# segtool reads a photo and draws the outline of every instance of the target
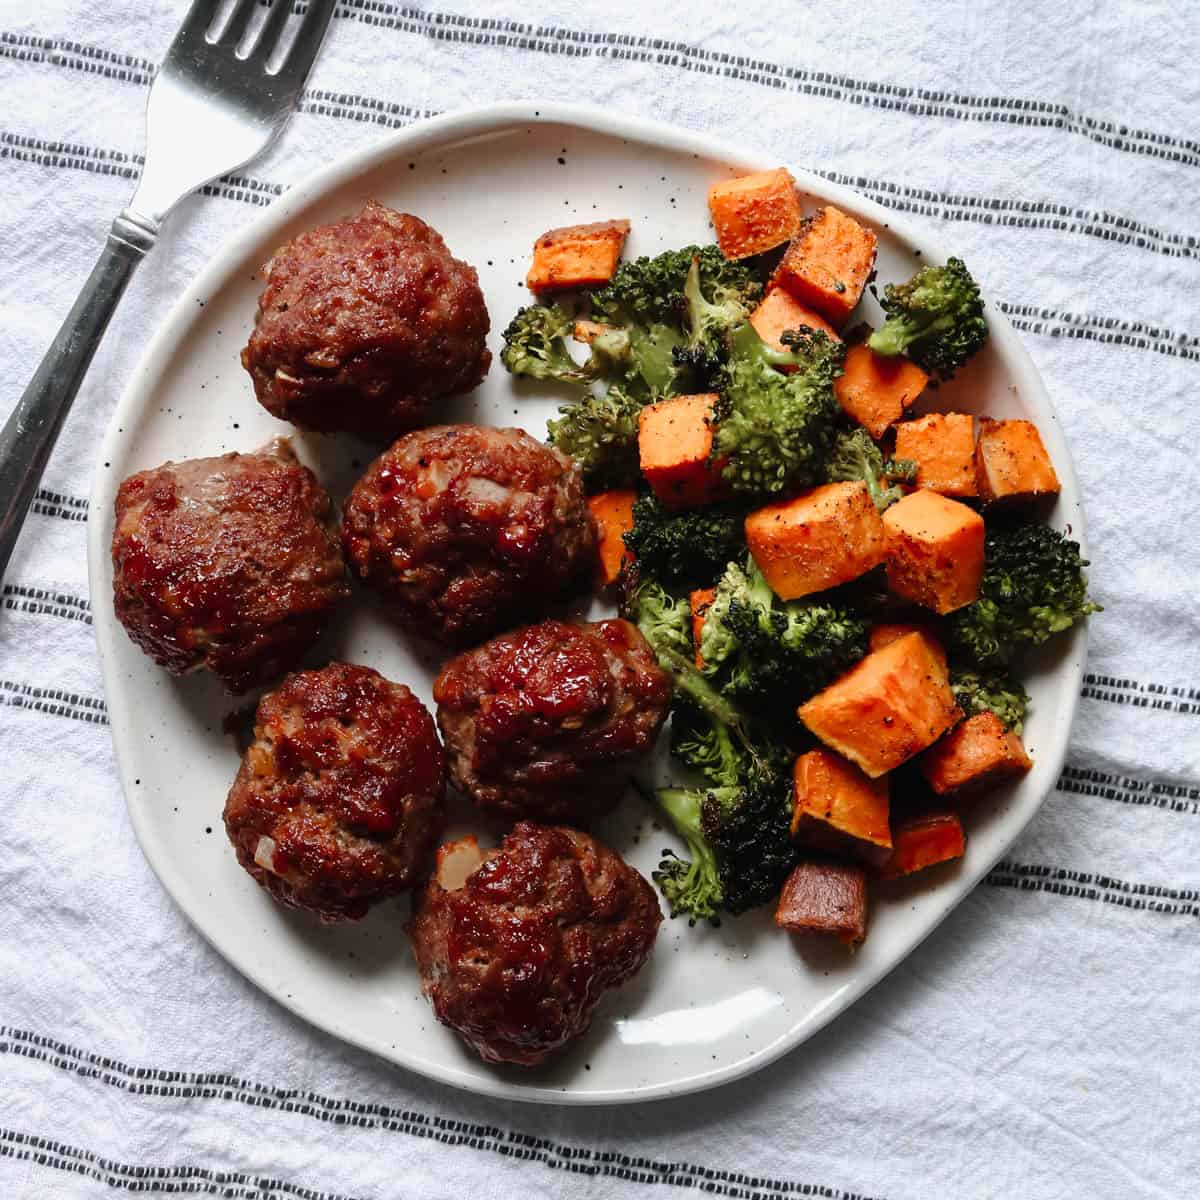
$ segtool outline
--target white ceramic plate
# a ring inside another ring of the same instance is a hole
[[[1034,704],[1026,735],[1036,766],[1023,781],[973,810],[966,860],[899,887],[872,914],[869,938],[857,953],[797,942],[774,929],[766,911],[727,921],[719,930],[666,922],[653,959],[637,979],[604,1002],[588,1035],[545,1067],[530,1071],[485,1067],[435,1020],[422,997],[402,927],[407,901],[386,904],[359,925],[333,929],[276,905],[238,866],[222,831],[221,811],[238,759],[221,721],[235,705],[208,678],[171,679],[134,648],[112,614],[109,548],[114,494],[121,478],[167,460],[249,450],[290,429],[259,408],[237,356],[251,328],[263,264],[276,246],[308,227],[345,215],[372,197],[432,221],[457,255],[477,265],[493,321],[491,344],[527,294],[521,283],[535,237],[549,227],[609,217],[632,218],[631,256],[711,239],[704,194],[715,178],[778,165],[774,154],[746,152],[694,134],[589,110],[518,104],[489,108],[419,123],[323,169],[284,195],[226,244],[165,319],[118,406],[99,456],[89,532],[91,590],[115,744],[130,815],[145,854],[169,892],[206,939],[277,1001],[331,1033],[425,1075],[481,1093],[522,1100],[587,1104],[681,1095],[747,1074],[807,1039],[910,953],[987,872],[1034,814],[1060,770],[1083,671],[1085,640],[1080,629],[1028,683]],[[1040,379],[1005,318],[992,309],[990,348],[938,397],[938,405],[1034,419],[1063,480],[1054,522],[1083,534],[1078,489],[1066,445]],[[865,220],[879,232],[879,277],[891,281],[949,253],[868,200],[793,167],[808,208],[826,199]],[[371,665],[428,699],[432,668],[363,602],[319,652]],[[556,398],[514,386],[497,362],[479,392],[454,405],[447,418],[520,426],[541,437]],[[633,795],[598,833],[648,875],[671,838],[652,828],[643,804]],[[297,449],[340,500],[370,452],[346,439],[297,436]]]

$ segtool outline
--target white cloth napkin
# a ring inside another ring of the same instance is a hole
[[[339,1200],[375,1198],[683,1195],[877,1197],[1163,1198],[1193,1196],[1200,1176],[1200,1002],[1200,539],[1196,534],[1196,393],[1200,383],[1200,235],[1195,218],[1200,172],[1200,24],[1193,6],[1125,1],[823,4],[534,0],[413,4],[344,0],[300,111],[273,153],[178,211],[133,284],[96,360],[11,566],[0,612],[0,736],[4,757],[0,874],[0,1196],[89,1197],[118,1192]],[[304,1026],[256,991],[204,944],[164,894],[136,847],[117,782],[86,598],[84,502],[100,432],[158,317],[223,238],[311,166],[432,110],[530,96],[595,102],[743,140],[852,184],[939,229],[1018,323],[1058,405],[1085,489],[1098,600],[1087,682],[1063,780],[1003,866],[887,981],[808,1044],[758,1076],[707,1095],[635,1108],[568,1111],[484,1102],[384,1065]],[[67,309],[137,171],[147,81],[182,15],[183,1],[0,0],[0,376],[9,409]]]

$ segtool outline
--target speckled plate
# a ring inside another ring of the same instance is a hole
[[[148,859],[172,897],[211,944],[274,999],[321,1028],[411,1070],[467,1089],[514,1100],[590,1104],[677,1096],[746,1075],[803,1042],[909,955],[985,874],[1035,813],[1060,769],[1083,672],[1085,637],[1079,630],[1028,681],[1034,704],[1026,735],[1036,767],[1020,782],[973,810],[966,859],[898,889],[875,908],[867,943],[855,954],[792,940],[759,912],[711,929],[666,922],[654,958],[636,980],[605,1000],[589,1033],[543,1068],[527,1071],[486,1067],[435,1021],[422,997],[402,927],[408,902],[386,903],[361,924],[333,929],[276,905],[238,866],[221,830],[221,810],[238,758],[221,722],[235,705],[208,678],[171,679],[134,648],[112,614],[109,545],[115,488],[125,475],[173,459],[252,449],[289,429],[259,408],[237,357],[252,324],[262,265],[277,245],[306,228],[345,215],[371,197],[431,220],[456,254],[477,265],[492,316],[494,351],[509,315],[528,298],[521,282],[535,236],[551,226],[618,216],[632,218],[631,255],[710,240],[704,192],[716,178],[778,165],[772,152],[751,153],[696,134],[590,110],[512,104],[417,123],[316,173],[281,197],[219,251],[162,324],[124,393],[101,449],[90,511],[90,580],[115,745],[131,819]],[[1068,451],[1044,386],[1007,320],[993,308],[991,346],[937,399],[938,405],[1036,420],[1064,485],[1053,520],[1082,535],[1079,494]],[[428,698],[435,664],[420,656],[366,604],[358,604],[319,653],[369,664]],[[793,166],[808,206],[827,199],[876,227],[881,279],[897,279],[948,252],[874,203]],[[515,387],[497,363],[479,391],[454,406],[447,417],[523,427],[542,437],[554,395]],[[648,875],[671,838],[651,826],[643,804],[633,795],[598,833]],[[297,436],[297,450],[340,500],[369,453],[346,439]]]

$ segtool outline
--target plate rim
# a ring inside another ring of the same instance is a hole
[[[104,467],[127,436],[121,430],[141,409],[144,392],[156,381],[202,299],[224,284],[254,245],[326,193],[404,152],[420,151],[442,142],[458,142],[522,125],[561,125],[635,142],[666,152],[693,154],[756,171],[780,165],[777,155],[669,124],[586,105],[527,101],[506,101],[421,119],[372,141],[307,174],[222,243],[161,320],[121,392],[98,448],[88,506],[88,578],[94,613],[101,598],[94,625],[106,699],[119,692],[113,644],[120,627],[109,610],[111,591],[108,521],[118,482]],[[862,997],[917,950],[1008,851],[1042,807],[1062,769],[1078,707],[1086,662],[1087,622],[1076,625],[1058,671],[1073,676],[1069,702],[1056,717],[1052,750],[1039,752],[1039,761],[1049,764],[1047,783],[1026,816],[994,852],[944,886],[953,889],[928,925],[902,955],[852,979],[832,1001],[797,1021],[787,1032],[741,1059],[671,1081],[581,1092],[513,1083],[498,1075],[479,1076],[445,1063],[402,1052],[388,1053],[358,1034],[348,1023],[270,985],[251,957],[230,952],[211,938],[180,899],[174,882],[175,864],[132,801],[126,766],[131,757],[132,727],[110,719],[110,730],[127,813],[143,854],[164,890],[197,933],[226,961],[276,1003],[326,1034],[428,1079],[486,1097],[528,1103],[587,1107],[676,1098],[721,1086],[761,1070],[807,1040]],[[1086,530],[1080,489],[1069,447],[1054,404],[1029,353],[1005,315],[988,300],[986,307],[993,346],[1030,408],[1045,410],[1055,425],[1056,468],[1077,517],[1070,532],[1087,557]],[[854,190],[800,166],[788,166],[801,189],[869,219],[933,262],[947,257],[941,246],[906,218]]]

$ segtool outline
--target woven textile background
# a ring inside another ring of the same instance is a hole
[[[183,205],[135,280],[96,360],[9,571],[0,612],[0,922],[0,1196],[202,1195],[307,1200],[661,1196],[1112,1199],[1194,1197],[1200,1172],[1200,542],[1195,529],[1197,394],[1200,388],[1200,9],[1164,0],[895,0],[889,3],[516,0],[343,1],[298,113],[272,153]],[[86,500],[96,442],[151,330],[221,240],[310,168],[426,114],[502,98],[592,102],[741,140],[852,186],[929,226],[961,253],[1023,334],[1059,408],[1085,492],[1097,599],[1088,674],[1066,769],[1042,813],[984,885],[890,978],[808,1044],[757,1076],[707,1095],[643,1107],[567,1111],[484,1102],[384,1065],[305,1026],[258,993],[203,943],[162,891],[136,846],[118,786],[91,626],[85,563]],[[147,84],[185,8],[181,0],[0,0],[0,378],[7,412],[68,308],[138,170]]]

